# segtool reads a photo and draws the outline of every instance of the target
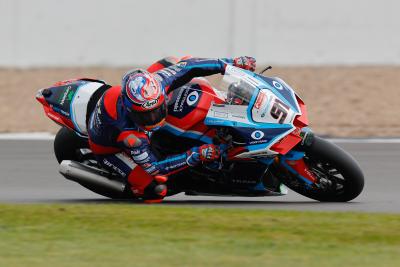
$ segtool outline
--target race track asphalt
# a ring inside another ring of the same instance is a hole
[[[280,209],[303,210],[390,212],[400,213],[400,181],[398,173],[400,169],[400,142],[387,143],[373,142],[356,142],[338,142],[338,144],[353,155],[359,162],[364,172],[366,180],[366,185],[362,194],[352,202],[346,203],[320,203],[309,199],[290,191],[288,196],[255,198],[229,197],[219,197],[187,196],[180,194],[166,199],[162,205],[167,205],[221,207],[231,207],[269,209]],[[0,140],[0,203],[116,203],[116,201],[104,198],[89,191],[79,185],[64,178],[58,172],[58,165],[53,155],[52,140]]]

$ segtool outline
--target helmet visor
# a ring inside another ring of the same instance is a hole
[[[129,119],[135,123],[140,126],[150,126],[155,125],[159,123],[164,119],[166,118],[167,112],[167,107],[165,101],[162,105],[153,110],[149,111],[142,112],[132,111],[128,109],[128,115]]]

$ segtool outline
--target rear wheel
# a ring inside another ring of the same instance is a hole
[[[344,202],[349,201],[355,198],[362,192],[364,185],[364,176],[358,164],[352,156],[337,146],[330,142],[318,137],[314,137],[314,141],[310,146],[299,148],[305,151],[304,161],[308,167],[309,171],[318,179],[318,183],[311,186],[304,183],[294,174],[285,169],[282,165],[276,166],[275,164],[276,175],[282,179],[283,183],[293,190],[305,196],[319,201],[334,202]]]
[[[79,136],[73,131],[63,126],[57,133],[54,142],[54,150],[57,161],[60,163],[64,160],[69,160],[80,161],[80,149],[89,147],[87,140]]]
[[[54,151],[58,162],[60,163],[64,160],[70,160],[75,161],[81,163],[85,165],[90,165],[81,152],[81,149],[89,148],[88,140],[79,136],[73,131],[63,126],[57,133],[54,142]],[[129,189],[129,187],[122,193],[116,193],[109,190],[96,184],[88,183],[82,181],[78,181],[74,180],[84,187],[98,194],[109,198],[116,199],[132,199],[133,195]],[[96,167],[89,170],[96,172],[95,169],[99,167],[95,166]],[[97,174],[101,175],[101,172],[97,173]]]

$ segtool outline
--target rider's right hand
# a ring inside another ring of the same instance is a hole
[[[256,62],[255,58],[246,56],[240,56],[242,57],[237,57],[233,59],[233,65],[235,66],[246,70],[255,71],[256,67]]]

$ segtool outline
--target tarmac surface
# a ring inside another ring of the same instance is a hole
[[[400,213],[400,178],[398,172],[400,168],[400,142],[387,140],[366,140],[343,140],[336,143],[352,154],[359,162],[364,172],[366,181],[364,190],[361,195],[351,202],[345,203],[321,203],[304,197],[290,190],[287,196],[254,198],[232,197],[186,196],[182,194],[167,198],[162,205],[170,205],[212,207],[274,209],[333,211],[355,211]],[[58,165],[53,154],[52,140],[0,140],[0,203],[120,203],[117,201],[111,200],[95,194],[77,184],[66,179],[58,173]],[[128,204],[132,202],[122,202]]]

